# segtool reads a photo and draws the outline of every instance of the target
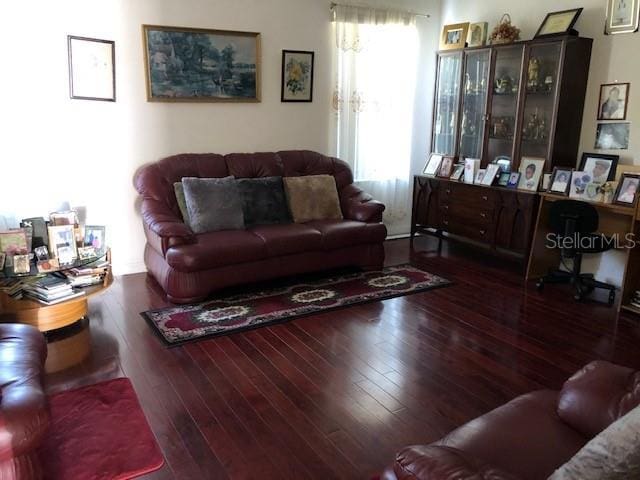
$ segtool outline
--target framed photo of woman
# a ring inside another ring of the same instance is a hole
[[[603,84],[600,88],[600,92],[598,114],[598,120],[625,120],[627,116],[627,106],[630,83],[615,83],[611,84]]]
[[[614,203],[621,205],[635,206],[638,195],[638,190],[640,186],[640,174],[623,173],[616,192],[614,196]]]

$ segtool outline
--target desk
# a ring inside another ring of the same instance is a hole
[[[530,280],[535,280],[547,274],[550,269],[557,269],[560,264],[560,250],[545,247],[547,234],[551,233],[549,227],[549,214],[550,206],[556,201],[566,199],[568,197],[546,193],[541,193],[540,207],[538,213],[533,241],[529,259],[526,278]],[[618,205],[593,202],[586,202],[591,204],[597,209],[599,216],[599,232],[609,236],[617,233],[623,242],[626,235],[632,233],[640,240],[640,214],[636,208]],[[622,297],[621,308],[634,311],[640,314],[640,310],[628,305],[636,289],[640,289],[640,244],[634,248],[621,248],[625,255],[622,288]]]

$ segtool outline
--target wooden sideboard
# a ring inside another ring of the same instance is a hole
[[[464,183],[447,179],[416,175],[414,179],[411,239],[418,233],[432,234],[442,238],[443,233],[487,247],[497,253],[511,254],[523,259],[527,258],[531,243],[539,200],[537,193],[495,186],[491,187]]]

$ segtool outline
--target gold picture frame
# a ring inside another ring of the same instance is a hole
[[[465,48],[470,22],[466,22],[462,23],[444,25],[440,44],[440,50],[449,50]]]
[[[256,103],[261,101],[261,35],[257,32],[250,32],[181,27],[150,25],[142,25],[147,98],[148,102],[211,102],[234,103]],[[193,49],[198,49],[197,55],[192,55]]]

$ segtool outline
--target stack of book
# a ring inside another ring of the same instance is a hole
[[[74,291],[71,284],[65,279],[53,275],[50,275],[40,278],[36,281],[29,284],[23,285],[22,289],[24,298],[37,301],[46,305],[53,305],[74,298],[84,295],[84,291]]]
[[[108,271],[109,263],[107,262],[99,262],[101,263],[96,263],[79,268],[73,268],[64,272],[70,285],[75,288],[81,288],[104,283],[104,278]]]
[[[630,303],[632,306],[637,308],[640,309],[640,290],[636,290],[630,302]]]

